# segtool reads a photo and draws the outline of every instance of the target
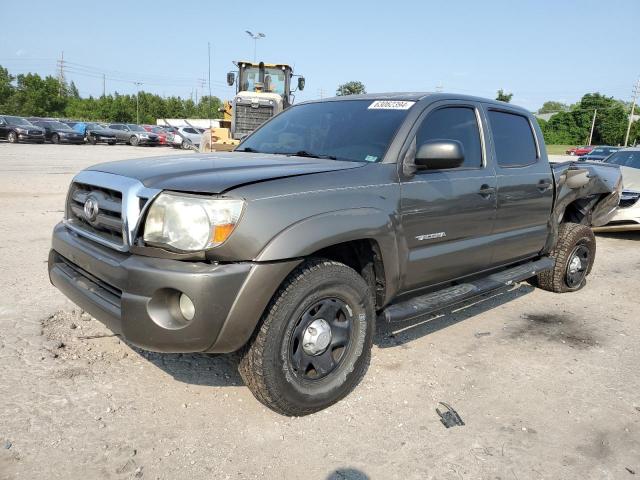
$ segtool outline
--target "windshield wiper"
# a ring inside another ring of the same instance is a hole
[[[337,157],[330,155],[323,155],[311,153],[305,150],[301,150],[296,152],[286,152],[276,153],[279,155],[293,156],[297,156],[309,158],[328,159],[333,160],[337,160]]]

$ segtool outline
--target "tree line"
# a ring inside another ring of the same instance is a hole
[[[209,118],[209,97],[203,96],[197,104],[192,100],[174,96],[164,97],[142,91],[137,95],[116,93],[102,96],[82,98],[73,82],[61,84],[57,77],[43,76],[32,73],[13,75],[5,68],[0,65],[0,113],[24,116],[36,116],[112,122],[136,122],[138,108],[140,123],[154,124],[158,118]],[[547,101],[537,113],[556,113],[548,120],[538,119],[546,144],[582,144],[587,143],[595,111],[595,121],[592,144],[603,144],[618,145],[624,142],[631,104],[597,93],[587,93],[577,103],[570,105],[555,101]],[[336,96],[366,93],[365,85],[358,81],[352,81],[338,86]],[[640,143],[640,121],[634,121],[629,138],[629,144]],[[214,96],[211,100],[211,118],[220,118],[221,99]],[[498,100],[509,102],[513,94],[500,90],[497,95]],[[640,114],[640,109],[635,110]]]
[[[174,96],[164,97],[146,92],[140,91],[138,95],[117,93],[96,97],[91,96],[82,98],[73,82],[61,84],[58,78],[51,76],[42,77],[33,73],[13,75],[5,68],[0,65],[0,114],[61,118],[98,121],[135,123],[138,111],[140,123],[155,124],[157,118],[209,118],[210,108],[212,118],[221,118],[220,108],[223,102],[217,97],[211,97],[211,106],[208,96],[204,96],[196,103],[192,100]]]

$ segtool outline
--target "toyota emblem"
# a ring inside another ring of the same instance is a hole
[[[83,211],[84,209],[84,215],[85,219],[89,222],[94,222],[96,219],[99,212],[99,205],[97,199],[93,197],[89,197],[85,200]]]

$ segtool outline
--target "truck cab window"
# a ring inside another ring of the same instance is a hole
[[[489,119],[493,136],[495,148],[495,152],[498,164],[503,167],[513,167],[524,166],[534,164],[537,160],[537,150],[532,130],[528,119],[523,116],[504,112],[491,110],[489,113]]]
[[[480,168],[482,164],[482,151],[480,135],[474,108],[466,107],[445,107],[430,113],[422,123],[416,135],[416,145],[419,146],[428,141],[437,140],[457,140],[463,144],[465,159],[460,168]]]

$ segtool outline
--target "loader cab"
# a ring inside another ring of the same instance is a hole
[[[228,72],[227,77],[227,83],[231,86],[235,84],[236,88],[236,94],[232,102],[231,136],[235,139],[241,139],[252,132],[270,118],[290,106],[293,102],[291,83],[294,76],[292,67],[286,64],[273,64],[240,61],[235,63],[238,69],[236,79],[236,72]],[[298,76],[297,90],[303,90],[305,81],[304,77]]]

